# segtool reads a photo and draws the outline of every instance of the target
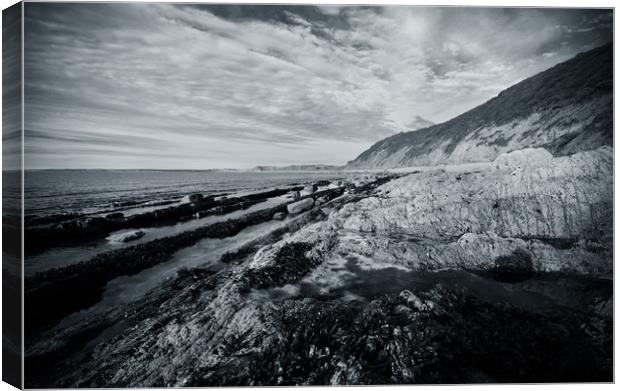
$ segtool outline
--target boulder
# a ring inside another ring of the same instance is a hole
[[[100,228],[105,225],[107,221],[105,218],[101,217],[86,217],[88,218],[79,219],[76,224],[77,224],[77,228],[89,230],[96,229]]]
[[[284,220],[285,216],[286,216],[284,212],[278,212],[273,215],[273,219],[276,220]]]
[[[308,194],[311,194],[317,191],[318,187],[316,184],[311,184],[304,187],[304,192]]]
[[[189,195],[189,201],[192,202],[197,202],[202,200],[203,199],[203,195],[198,193],[194,194]]]
[[[311,198],[307,198],[300,201],[287,205],[287,209],[290,214],[297,214],[309,209],[313,207],[314,205],[314,200]]]
[[[420,311],[421,310],[425,309],[425,307],[424,303],[420,298],[410,291],[408,290],[404,290],[399,294],[399,298],[409,306],[409,308],[415,309]]]
[[[327,202],[329,200],[325,197],[319,197],[316,201],[316,205],[321,205]]]

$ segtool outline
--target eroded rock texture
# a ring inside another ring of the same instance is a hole
[[[361,247],[355,245],[346,247],[346,251],[363,251],[364,255],[377,259],[386,259],[408,267],[434,269],[447,267],[488,268],[497,257],[509,255],[518,248],[531,254],[535,269],[539,271],[565,271],[606,277],[610,278],[612,273],[612,153],[610,148],[604,147],[594,151],[581,152],[574,155],[543,160],[539,159],[537,165],[528,164],[540,155],[534,149],[528,154],[521,150],[515,157],[501,157],[502,165],[493,163],[483,168],[478,164],[472,172],[465,166],[431,170],[397,179],[383,186],[377,195],[345,206],[330,221],[342,228],[364,237]],[[403,236],[413,240],[401,240]]]
[[[533,151],[503,157],[500,164],[438,168],[358,185],[350,192],[313,208],[308,214],[291,220],[288,229],[224,257],[228,266],[216,272],[202,270],[186,271],[129,308],[111,311],[44,339],[31,349],[27,362],[34,371],[45,358],[62,357],[49,373],[38,372],[32,383],[70,387],[94,387],[333,384],[589,381],[610,381],[612,374],[611,291],[612,261],[612,150],[606,147],[569,156],[537,160],[539,165],[526,164],[540,153]],[[81,337],[91,341],[82,348],[73,347]],[[95,336],[84,336],[84,330],[91,330]]]

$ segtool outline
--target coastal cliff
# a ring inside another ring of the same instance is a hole
[[[498,96],[475,108],[446,122],[414,131],[400,133],[380,141],[348,163],[348,167],[356,169],[385,168],[492,161],[501,154],[525,148],[536,147],[544,148],[555,155],[566,155],[612,144],[613,126],[613,44],[608,44],[579,55],[554,67],[525,80],[501,92]]]

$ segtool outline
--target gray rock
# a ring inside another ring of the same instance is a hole
[[[313,207],[314,205],[314,200],[311,198],[306,198],[306,199],[287,205],[287,209],[290,214],[297,214],[309,209]]]
[[[203,195],[198,193],[194,194],[191,194],[189,197],[189,201],[192,202],[197,202],[202,200],[203,199]]]
[[[399,294],[399,298],[405,302],[410,308],[415,309],[419,311],[426,309],[426,308],[423,301],[413,293],[408,290],[404,290]]]
[[[281,212],[280,212],[273,214],[273,219],[276,220],[284,220],[285,216],[286,217],[285,213]]]
[[[311,184],[304,187],[304,192],[311,194],[317,191],[318,188],[316,184]]]
[[[316,201],[316,205],[321,205],[327,202],[328,201],[326,197],[319,197]]]
[[[83,219],[79,219],[76,223],[78,228],[81,229],[96,229],[101,227],[106,224],[106,219],[102,217],[88,217]]]

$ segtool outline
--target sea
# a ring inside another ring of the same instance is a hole
[[[118,203],[129,203],[128,208],[121,211],[126,215],[143,212],[154,209],[168,207],[172,204],[159,205],[163,202],[187,202],[187,196],[195,193],[237,196],[266,190],[310,183],[321,180],[333,180],[345,177],[346,173],[334,171],[264,172],[118,170],[41,170],[25,172],[24,200],[26,217],[38,217],[62,214],[98,214],[118,209]],[[103,292],[101,301],[91,308],[74,314],[64,321],[69,322],[137,300],[150,290],[156,288],[166,280],[174,277],[179,269],[200,266],[216,270],[223,266],[220,260],[221,255],[237,248],[273,230],[282,228],[287,222],[272,220],[249,227],[233,236],[221,239],[207,238],[177,252],[169,260],[130,276],[121,276],[110,281]],[[174,224],[142,228],[146,236],[127,243],[116,241],[116,237],[128,230],[113,231],[108,237],[65,246],[57,246],[34,252],[26,251],[24,270],[26,277],[51,269],[62,267],[91,259],[96,255],[133,246],[174,235],[278,205],[288,201],[286,195],[272,197],[248,208],[223,215],[214,215],[182,221]],[[4,172],[4,182],[17,179]]]
[[[345,177],[343,172],[327,171],[273,172],[130,170],[42,170],[25,172],[24,200],[27,230],[32,217],[40,217],[73,214],[95,216],[120,211],[126,216],[143,213],[188,202],[188,196],[192,194],[239,196],[272,189],[310,183],[320,180],[331,180]],[[176,224],[142,228],[145,237],[126,243],[118,242],[117,238],[129,230],[121,230],[110,233],[109,237],[68,246],[55,246],[42,251],[30,252],[26,238],[25,274],[29,275],[46,270],[88,260],[97,254],[139,244],[177,234],[213,223],[239,217],[252,212],[276,206],[287,201],[286,196],[270,198],[249,208],[222,215],[211,215],[203,218],[181,221]],[[16,180],[5,173],[4,182]],[[241,243],[240,238],[233,238],[230,243]],[[256,237],[256,232],[248,237]],[[224,241],[212,241],[220,244]]]
[[[199,193],[204,195],[217,194],[231,194],[298,184],[319,180],[341,178],[344,173],[334,171],[268,172],[210,171],[145,170],[34,170],[25,172],[24,189],[25,214],[41,216],[70,213],[95,213],[106,210],[116,203],[129,203],[137,206],[153,204],[162,201],[177,201],[190,194]]]

